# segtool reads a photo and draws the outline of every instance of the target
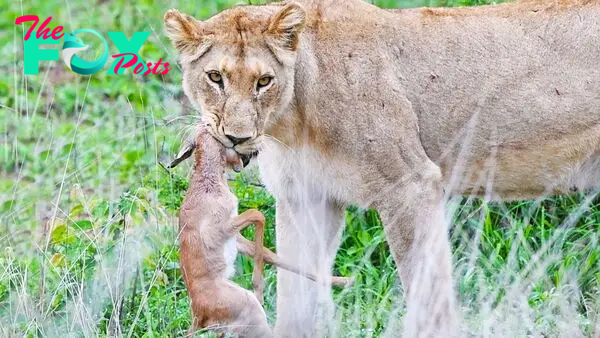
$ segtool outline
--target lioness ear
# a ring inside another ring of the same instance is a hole
[[[203,23],[188,15],[182,13],[175,9],[169,9],[164,16],[164,23],[166,32],[174,47],[177,48],[180,53],[190,56],[199,57],[209,48],[208,39],[204,36]]]
[[[279,47],[292,51],[295,51],[297,47],[299,39],[299,35],[303,28],[305,23],[305,17],[306,15],[304,9],[298,4],[291,2],[284,6],[284,7],[271,17],[267,31],[267,33],[271,35],[279,45]]]

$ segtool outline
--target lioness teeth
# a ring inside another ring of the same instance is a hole
[[[246,154],[241,154],[239,155],[242,161],[243,165],[243,167],[246,167],[249,163],[252,158],[258,154],[258,152],[252,152],[254,153]]]

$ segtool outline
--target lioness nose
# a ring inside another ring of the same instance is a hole
[[[251,138],[249,137],[244,137],[240,138],[229,135],[226,135],[227,138],[232,142],[234,146],[242,143],[249,140]]]

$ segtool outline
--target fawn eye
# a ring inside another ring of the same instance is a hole
[[[271,83],[272,79],[272,77],[270,76],[262,76],[257,82],[257,89],[259,89],[267,86]]]
[[[209,78],[211,81],[220,85],[222,85],[222,76],[219,72],[213,71],[207,73]]]

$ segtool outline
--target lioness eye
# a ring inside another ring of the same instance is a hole
[[[257,81],[257,89],[259,89],[263,87],[265,87],[271,83],[272,77],[268,76],[265,76],[261,78]]]
[[[212,71],[214,72],[208,72],[208,76],[211,81],[215,83],[220,84],[222,83],[222,77],[220,73]]]

